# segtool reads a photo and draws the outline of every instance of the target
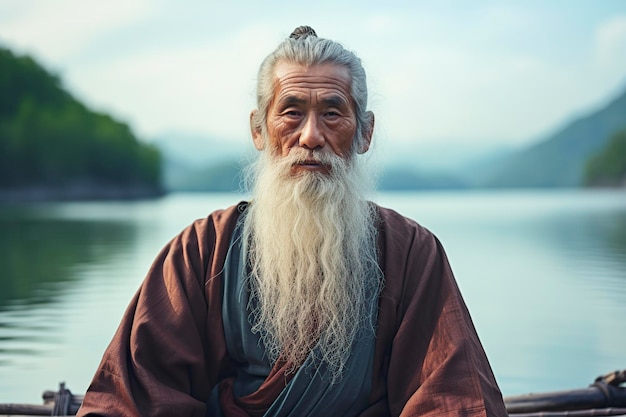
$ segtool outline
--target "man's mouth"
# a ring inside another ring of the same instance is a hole
[[[323,165],[320,161],[313,159],[307,159],[309,160],[302,161],[298,163],[298,165],[311,166],[318,166]]]
[[[292,169],[294,172],[303,171],[316,171],[326,173],[330,172],[330,167],[326,164],[319,160],[315,159],[307,159],[305,160],[299,161],[293,164]]]

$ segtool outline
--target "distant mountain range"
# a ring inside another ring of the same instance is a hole
[[[240,187],[240,172],[252,149],[252,141],[246,148],[245,143],[221,140],[200,134],[176,131],[172,131],[163,134],[150,142],[160,150],[163,158],[163,179],[164,187],[170,191],[188,191],[192,192],[213,191],[237,191]]]
[[[86,107],[63,88],[61,80],[27,56],[18,56],[0,45],[0,91],[7,94],[0,94],[0,200],[3,194],[13,198],[13,192],[51,192],[73,198],[77,193],[85,197],[105,197],[102,193],[116,195],[160,195],[163,189],[170,191],[236,191],[241,189],[241,170],[256,152],[249,137],[236,142],[184,132],[168,132],[146,143],[134,135],[130,127],[106,114],[96,112]],[[626,130],[626,90],[622,92],[604,106],[573,120],[524,148],[516,149],[499,146],[480,146],[475,141],[461,140],[445,143],[436,140],[426,146],[422,144],[389,145],[376,139],[371,154],[382,169],[379,188],[386,190],[417,190],[422,189],[576,187],[585,184],[585,169],[591,159],[597,176],[595,184],[626,183],[620,173],[623,166],[620,158],[610,158],[611,148],[621,150]],[[601,152],[605,157],[595,158]]]
[[[605,147],[612,135],[626,127],[626,90],[604,106],[559,127],[555,132],[518,149],[503,146],[479,147],[470,141],[458,141],[454,143],[440,143],[427,146],[396,145],[392,148],[374,149],[374,153],[382,151],[380,189],[389,190],[459,189],[470,188],[523,188],[576,187],[582,185],[585,166],[589,159]],[[179,132],[172,132],[152,141],[161,151],[165,161],[164,174],[166,188],[175,191],[235,191],[240,189],[240,169],[254,153],[251,143],[244,142],[229,143],[213,138]]]
[[[626,128],[626,90],[604,107],[574,120],[547,137],[526,148],[513,153],[490,164],[468,175],[473,186],[490,187],[575,187],[582,185],[585,166],[591,157],[603,149],[615,133]]]

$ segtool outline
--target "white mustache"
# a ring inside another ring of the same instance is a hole
[[[284,162],[290,165],[307,163],[327,165],[331,167],[339,163],[344,162],[343,158],[331,152],[327,152],[316,150],[308,150],[301,148],[294,148],[284,158]]]

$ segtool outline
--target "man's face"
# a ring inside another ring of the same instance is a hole
[[[270,150],[280,157],[287,156],[292,150],[300,148],[309,151],[331,152],[347,160],[351,152],[357,128],[356,116],[350,93],[351,81],[347,67],[333,64],[323,64],[306,67],[293,63],[279,62],[275,69],[275,84],[273,97],[267,113],[267,128]],[[330,169],[327,165],[312,157],[311,152],[306,152],[309,156],[292,165],[292,173],[296,174],[308,171],[328,173]],[[266,145],[260,132],[253,130],[253,136],[256,147],[261,150]]]

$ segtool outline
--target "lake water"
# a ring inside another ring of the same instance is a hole
[[[439,192],[378,195],[377,202],[415,219],[435,233],[443,243],[504,395],[585,387],[601,374],[626,367],[626,191],[543,191]],[[192,220],[237,202],[241,197],[230,194],[178,195],[146,202],[52,203],[0,207],[0,402],[39,403],[42,390],[55,388],[63,380],[74,393],[84,392],[126,306],[160,248]]]

